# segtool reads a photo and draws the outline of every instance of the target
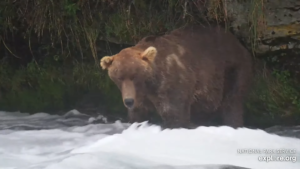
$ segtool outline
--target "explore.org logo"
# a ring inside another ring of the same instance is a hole
[[[259,149],[247,148],[245,149],[238,149],[237,152],[238,154],[243,155],[253,155],[258,154],[258,160],[262,162],[270,162],[274,161],[279,162],[293,162],[293,163],[297,162],[297,156],[300,157],[297,155],[297,151],[294,149]]]
[[[295,156],[275,156],[271,155],[269,156],[259,156],[258,159],[259,161],[266,162],[278,161],[285,162],[293,162],[293,163],[297,161],[297,157]]]

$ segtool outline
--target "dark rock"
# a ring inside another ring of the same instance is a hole
[[[96,117],[103,114],[107,114],[104,104],[101,102],[103,98],[100,92],[90,92],[86,94],[85,94],[81,100],[76,104],[75,109],[84,114],[94,117]]]
[[[300,31],[300,0],[293,0],[275,1],[273,0],[261,2],[262,1],[247,1],[225,0],[226,12],[229,19],[234,32],[239,36],[244,39],[248,39],[249,35],[249,22],[257,22],[258,27],[251,27],[258,31],[260,40],[264,43],[259,43],[256,52],[260,53],[264,53],[270,50],[273,51],[284,49],[300,48],[300,43],[299,45],[300,37],[299,35]]]
[[[300,126],[275,126],[265,129],[266,132],[271,133],[278,134],[276,135],[283,136],[296,138],[300,138]]]

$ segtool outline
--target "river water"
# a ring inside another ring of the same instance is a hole
[[[268,133],[262,130],[256,130],[244,128],[236,129],[224,126],[220,127],[200,127],[190,130],[184,129],[162,130],[159,126],[151,125],[145,122],[140,124],[128,124],[117,121],[109,124],[93,124],[94,118],[85,115],[74,110],[64,115],[50,115],[46,113],[38,113],[33,115],[17,112],[0,112],[0,169],[151,169],[238,169],[242,169],[242,167],[254,169],[300,169],[300,139],[292,137],[300,133],[300,127],[289,128],[285,130],[278,128],[270,129],[274,132],[278,131],[278,135]]]

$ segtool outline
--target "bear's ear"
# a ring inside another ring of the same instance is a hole
[[[100,66],[101,66],[103,70],[108,69],[111,64],[112,64],[114,57],[115,56],[107,56],[103,57],[100,61]]]
[[[154,47],[151,46],[149,47],[143,52],[141,56],[143,60],[148,61],[152,63],[154,60],[157,54],[157,49]]]

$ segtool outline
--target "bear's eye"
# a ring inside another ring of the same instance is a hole
[[[131,76],[130,79],[131,81],[134,80],[134,76]]]
[[[117,78],[119,81],[123,81],[125,79],[123,77],[119,77]]]

